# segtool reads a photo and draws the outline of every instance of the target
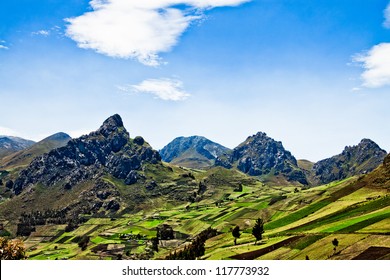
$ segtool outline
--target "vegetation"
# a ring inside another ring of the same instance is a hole
[[[252,234],[256,239],[255,244],[256,246],[257,241],[260,241],[264,232],[264,223],[262,219],[260,218],[259,217],[256,221],[256,223],[252,230]]]
[[[23,242],[17,239],[11,240],[1,237],[0,238],[0,259],[3,260],[17,260],[26,259],[26,253],[25,248]]]
[[[240,238],[241,234],[240,232],[240,228],[237,224],[237,227],[236,225],[232,231],[232,234],[234,238],[234,244],[237,245],[237,239]]]
[[[390,247],[390,200],[387,182],[378,184],[378,180],[389,175],[382,170],[375,171],[376,177],[351,178],[316,187],[301,188],[294,185],[267,185],[252,177],[247,176],[233,169],[215,168],[201,171],[163,164],[163,166],[147,165],[141,173],[148,179],[147,184],[125,185],[122,181],[107,175],[103,178],[110,188],[101,191],[118,191],[122,197],[121,206],[117,212],[101,211],[97,213],[69,212],[69,207],[55,207],[72,204],[85,189],[92,190],[92,186],[75,187],[70,191],[53,187],[48,191],[42,186],[35,186],[31,197],[21,195],[14,197],[11,204],[6,201],[0,204],[1,213],[13,212],[15,217],[0,222],[2,232],[25,237],[25,255],[30,259],[302,259],[348,259],[371,255],[370,247],[381,248],[375,258],[389,259],[385,249]],[[145,188],[151,181],[152,177],[157,184],[155,194]],[[34,204],[29,204],[29,199],[34,200]],[[257,246],[253,246],[254,237]]]

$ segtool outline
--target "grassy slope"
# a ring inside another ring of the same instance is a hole
[[[156,235],[155,227],[163,223],[170,224],[177,233],[178,239],[160,242],[160,249],[154,258],[162,258],[171,251],[185,244],[187,237],[194,236],[210,226],[219,230],[221,234],[207,241],[205,259],[229,259],[244,253],[252,254],[257,259],[303,259],[307,256],[311,259],[352,259],[373,246],[390,247],[389,223],[390,211],[389,185],[386,172],[380,168],[363,178],[352,178],[305,190],[295,190],[296,186],[268,186],[239,172],[220,168],[204,171],[193,170],[173,167],[173,171],[168,175],[157,167],[151,166],[145,169],[145,175],[157,174],[161,182],[166,180],[167,188],[179,186],[182,174],[190,172],[195,177],[194,182],[203,182],[208,186],[194,203],[179,203],[159,198],[151,198],[144,204],[138,207],[137,213],[125,213],[114,220],[106,218],[94,218],[74,231],[67,233],[62,232],[64,225],[39,227],[36,232],[26,240],[31,258],[36,259],[75,258],[94,259],[115,258],[119,255],[143,253],[148,246],[146,239]],[[251,232],[255,219],[259,217],[266,221],[264,239],[255,246]],[[124,198],[131,199],[131,192],[121,182],[105,178],[118,187]],[[84,252],[76,244],[82,235],[89,235],[91,240]],[[235,246],[230,230],[238,224],[243,233]],[[120,238],[120,234],[142,234],[145,239],[128,241]],[[333,238],[339,239],[339,245],[335,251],[332,243]],[[190,194],[198,188],[196,184],[188,189]],[[242,191],[234,191],[238,184],[242,184]],[[176,182],[175,186],[168,185],[172,180]],[[269,206],[270,200],[277,201]],[[298,238],[290,242],[294,236]]]
[[[9,155],[5,157],[0,160],[0,166],[5,169],[19,169],[26,166],[36,157],[43,154],[48,152],[55,148],[59,148],[60,147],[65,146],[69,139],[57,140],[51,140],[47,139],[37,143],[26,149]]]

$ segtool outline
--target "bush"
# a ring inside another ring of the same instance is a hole
[[[2,237],[0,237],[0,259],[3,260],[16,260],[27,259],[26,254],[23,242],[22,241],[17,239],[13,240],[9,240]]]
[[[80,247],[82,251],[86,250],[87,247],[90,240],[90,237],[85,235],[85,237],[84,235],[78,243],[79,248]]]

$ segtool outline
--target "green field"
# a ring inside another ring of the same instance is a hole
[[[197,180],[208,180],[209,187],[199,200],[191,202],[170,202],[158,197],[149,199],[135,211],[125,211],[110,217],[87,217],[87,221],[70,232],[65,232],[66,225],[51,225],[39,226],[29,237],[24,239],[30,259],[135,259],[149,258],[162,259],[172,252],[184,249],[197,234],[210,227],[216,229],[219,234],[207,240],[205,244],[205,253],[201,258],[206,259],[353,259],[361,254],[369,256],[369,247],[379,247],[390,248],[390,197],[387,188],[371,188],[355,178],[348,179],[316,187],[301,189],[294,186],[269,186],[257,180],[250,179],[239,173],[232,173],[220,168],[215,170],[203,171],[192,171]],[[158,241],[159,252],[151,252],[151,239],[157,235],[157,228],[168,224],[174,231],[174,239]],[[265,222],[263,238],[256,245],[252,231],[256,218],[260,218]],[[105,178],[117,186],[124,196],[131,195],[130,190],[122,182]],[[231,230],[238,225],[242,234],[235,245]],[[79,245],[80,239],[90,237],[87,246],[82,249]],[[233,188],[241,180],[245,180],[241,192]],[[335,248],[331,243],[336,237],[340,244]],[[169,179],[175,178],[181,182],[181,177],[173,173]],[[191,196],[195,187],[191,186],[188,191]],[[232,176],[228,181],[225,176]]]

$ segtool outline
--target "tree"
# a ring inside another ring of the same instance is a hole
[[[238,225],[233,229],[232,234],[235,239],[234,240],[234,244],[237,245],[237,240],[241,235],[239,226]]]
[[[152,250],[157,252],[159,251],[158,247],[159,243],[159,239],[156,235],[156,237],[151,238],[152,244]]]
[[[256,223],[253,228],[252,231],[252,235],[256,238],[255,245],[258,243],[256,242],[262,239],[262,235],[264,232],[264,223],[262,219],[260,218],[259,217],[256,221]]]
[[[332,241],[332,243],[334,247],[334,253],[336,253],[336,249],[339,244],[339,242],[335,237]]]
[[[14,240],[9,240],[2,237],[0,237],[0,259],[3,260],[16,260],[27,259],[26,254],[24,246],[22,241],[16,239]]]
[[[78,243],[78,245],[81,249],[82,251],[86,250],[87,247],[90,240],[90,237],[86,235],[84,235]]]

